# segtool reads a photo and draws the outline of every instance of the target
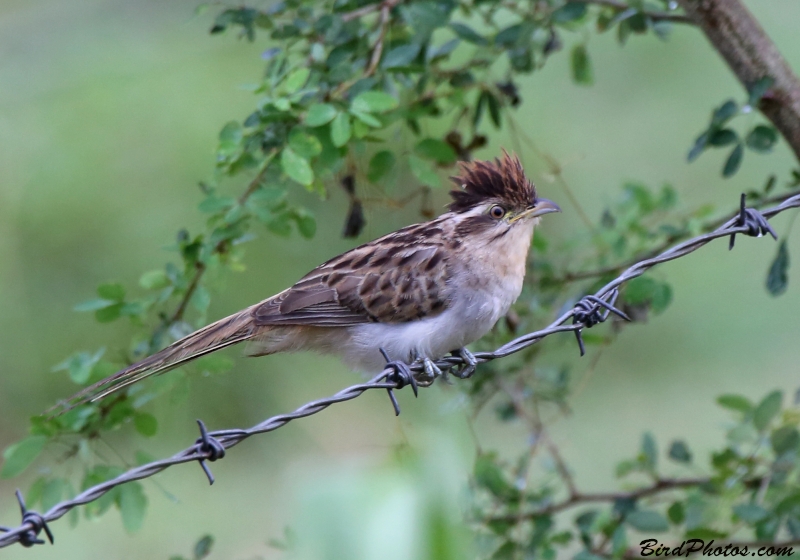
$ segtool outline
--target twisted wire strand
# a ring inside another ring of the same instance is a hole
[[[394,377],[395,369],[388,367],[367,382],[351,386],[329,397],[309,402],[290,413],[273,416],[248,429],[231,429],[208,432],[207,437],[216,440],[224,449],[228,449],[254,435],[273,431],[294,420],[316,414],[334,404],[351,400],[372,389],[398,389],[406,384]],[[108,492],[125,483],[150,477],[174,465],[205,460],[212,460],[216,457],[211,449],[204,449],[202,440],[170,457],[133,468],[114,478],[89,488],[72,498],[58,503],[40,517],[46,522],[55,521],[76,507],[96,500]],[[597,298],[606,299],[624,283],[643,274],[656,265],[683,257],[716,239],[734,234],[747,234],[752,231],[747,223],[737,225],[741,217],[735,216],[710,233],[697,236],[674,246],[651,258],[643,260],[629,267],[593,295]],[[473,355],[479,363],[502,358],[532,346],[551,334],[578,331],[589,326],[580,322],[564,325],[575,313],[574,308],[559,317],[547,328],[520,336],[492,352],[480,352]],[[15,528],[0,527],[0,549],[22,540],[24,534],[38,529],[32,521],[25,521]],[[769,218],[789,209],[800,207],[800,194],[785,199],[781,204],[760,212],[762,216]],[[417,384],[424,387],[432,384],[434,379],[426,378],[422,364],[415,363],[408,368],[417,375]],[[461,356],[449,356],[434,362],[443,369],[467,364]]]

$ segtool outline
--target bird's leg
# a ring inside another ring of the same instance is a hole
[[[470,377],[474,374],[478,362],[476,358],[465,346],[459,349],[451,352],[452,355],[460,357],[465,363],[452,372],[457,377],[460,379],[466,379]]]
[[[430,379],[434,379],[440,377],[444,375],[441,369],[428,357],[420,353],[416,353],[415,361],[421,361],[423,365],[424,370],[426,374]]]

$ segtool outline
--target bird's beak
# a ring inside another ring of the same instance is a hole
[[[555,212],[562,212],[561,208],[554,202],[548,199],[542,198],[538,198],[535,204],[514,217],[512,221],[516,221],[525,217],[536,217]]]

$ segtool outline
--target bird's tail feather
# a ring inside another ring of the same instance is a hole
[[[65,401],[61,402],[46,412],[56,416],[82,404],[96,401],[144,379],[176,368],[185,363],[215,351],[251,339],[254,334],[254,327],[249,308],[211,324],[179,340],[158,352],[82,390]]]

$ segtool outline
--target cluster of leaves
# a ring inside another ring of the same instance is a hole
[[[751,127],[746,134],[740,136],[729,123],[737,117],[753,114],[763,99],[770,95],[773,79],[766,76],[754,84],[750,90],[746,103],[740,107],[735,100],[729,99],[713,111],[708,127],[697,138],[687,157],[688,162],[694,161],[701,153],[709,148],[725,148],[733,146],[722,168],[722,176],[726,178],[731,177],[739,170],[746,148],[753,152],[762,154],[771,152],[778,139],[778,132],[773,126],[761,123]]]
[[[697,477],[693,456],[685,441],[672,441],[666,452],[670,467],[660,464],[658,446],[652,435],[645,433],[638,456],[617,465],[617,476],[636,482],[635,491],[595,494],[563,491],[564,482],[556,476],[551,483],[529,489],[519,481],[521,466],[509,466],[492,454],[480,454],[476,461],[473,474],[476,508],[473,514],[486,539],[487,556],[494,559],[525,557],[556,558],[560,549],[580,547],[584,550],[574,557],[586,560],[637,555],[636,545],[643,539],[657,535],[660,541],[677,545],[692,538],[724,543],[733,542],[740,546],[800,540],[800,493],[797,488],[800,475],[800,410],[796,405],[783,407],[784,395],[776,390],[755,404],[742,395],[723,395],[717,400],[719,404],[733,413],[734,419],[727,431],[725,448],[711,454],[706,476]],[[556,513],[569,511],[573,524],[565,526],[556,522]],[[664,470],[675,471],[676,475],[665,477]]]
[[[116,282],[99,286],[96,297],[75,307],[103,324],[126,318],[134,332],[129,346],[110,357],[103,349],[77,352],[55,367],[79,387],[90,384],[184,336],[205,322],[215,278],[244,269],[244,245],[262,228],[273,235],[314,237],[317,225],[311,211],[293,202],[293,191],[303,188],[324,198],[333,184],[343,183],[352,203],[344,231],[356,237],[364,223],[357,191],[361,185],[405,185],[407,197],[419,188],[436,189],[458,160],[470,159],[522,101],[518,87],[520,77],[537,71],[569,40],[573,80],[586,86],[594,79],[585,30],[591,24],[600,32],[616,29],[619,40],[651,31],[663,38],[669,24],[669,2],[658,5],[547,1],[423,0],[371,2],[340,0],[323,5],[309,0],[284,0],[263,10],[247,7],[226,8],[217,15],[210,33],[237,31],[248,40],[267,39],[264,76],[252,89],[257,98],[255,109],[241,121],[228,122],[220,131],[214,175],[200,185],[200,211],[207,216],[206,226],[196,234],[181,229],[172,248],[177,261],[141,275],[138,291]],[[657,192],[631,182],[587,235],[579,235],[555,250],[542,234],[534,238],[535,263],[517,310],[483,343],[494,346],[536,326],[618,272],[622,264],[702,230],[709,208],[678,214],[675,190],[667,185]],[[169,392],[173,399],[186,393],[187,377],[181,370],[54,418],[34,417],[29,436],[5,449],[2,478],[23,474],[49,444],[65,444],[63,460],[78,458],[86,467],[72,480],[50,467],[41,467],[26,499],[29,506],[45,510],[65,497],[120,473],[120,467],[96,464],[94,445],[108,431],[133,428],[140,436],[151,437],[158,432],[158,421],[146,408],[160,394]],[[533,368],[542,346],[535,346],[509,359],[484,365],[468,389],[478,407],[512,379],[519,380],[515,390],[523,404],[507,399],[497,408],[501,418],[512,420],[534,399],[566,409],[570,388],[569,367]],[[556,532],[553,516],[535,516],[524,547],[553,551],[576,538],[592,538],[599,530],[613,535],[642,516],[633,509],[581,520],[580,533]],[[476,467],[476,483],[507,511],[546,506],[556,495],[556,488],[546,484],[525,492],[511,483],[495,457],[486,453]],[[119,508],[128,531],[140,527],[148,503],[139,482],[117,488],[83,510],[89,517],[101,515],[113,505]],[[665,310],[671,299],[670,286],[648,275],[630,282],[622,295],[626,310],[636,318]],[[738,108],[716,112],[701,147],[723,145],[718,135],[731,136],[727,124]],[[217,373],[232,368],[230,359],[211,355],[182,368]],[[756,126],[743,143],[751,149],[766,149],[765,132]],[[563,270],[577,263],[600,271],[585,276]],[[509,537],[494,554],[518,548],[523,541]],[[611,337],[585,333],[586,344],[607,344]],[[752,92],[749,106],[755,107],[768,88]],[[488,523],[496,535],[505,538],[511,529]],[[689,456],[685,447],[672,446],[672,458]],[[777,265],[776,278],[785,273],[788,256]],[[151,458],[139,450],[134,461],[140,465]],[[528,470],[530,455],[518,465],[518,473]],[[207,542],[194,557],[204,557],[211,544]]]

